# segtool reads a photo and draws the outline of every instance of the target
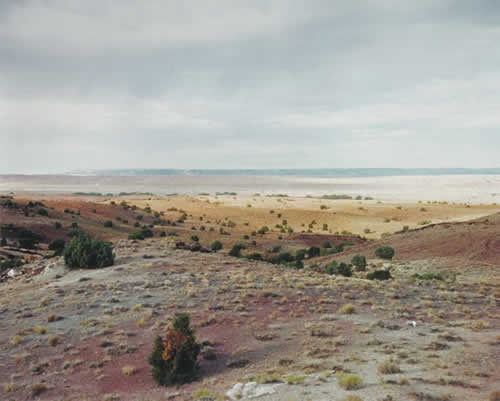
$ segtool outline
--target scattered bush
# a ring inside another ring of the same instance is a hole
[[[366,277],[367,279],[372,280],[387,280],[392,279],[392,277],[390,271],[386,270],[374,270],[376,271],[367,274]]]
[[[376,249],[375,254],[378,257],[383,259],[387,259],[391,260],[394,256],[395,252],[393,248],[389,246],[384,246]]]
[[[59,238],[54,240],[49,244],[49,250],[54,250],[56,255],[61,255],[63,252],[66,244],[64,239]]]
[[[95,238],[91,239],[89,235],[85,234],[81,234],[74,237],[64,250],[64,259],[67,266],[71,268],[97,268],[111,266],[114,262],[114,256],[111,244]]]
[[[144,236],[141,231],[136,231],[134,232],[133,232],[128,235],[128,239],[131,240],[143,240],[145,239]]]
[[[443,281],[443,276],[439,273],[426,273],[422,274],[416,273],[411,276],[411,277],[416,279],[425,280],[438,280]]]
[[[351,266],[344,263],[343,262],[339,264],[335,261],[333,261],[325,267],[325,272],[331,275],[332,274],[341,275],[345,277],[351,277],[352,275],[352,271]]]
[[[21,229],[18,235],[19,244],[21,248],[31,249],[35,248],[42,238],[41,236],[35,233],[34,233],[28,229]]]
[[[352,257],[351,262],[356,268],[357,271],[365,271],[366,269],[366,265],[367,265],[365,256],[357,255],[356,255]]]
[[[241,256],[241,250],[246,248],[244,244],[234,244],[229,253],[230,256],[239,257]]]
[[[217,251],[222,249],[223,248],[223,244],[218,240],[215,240],[211,245],[212,252],[213,251]]]
[[[313,258],[319,256],[320,256],[320,248],[315,246],[311,246],[308,250],[308,256],[309,258]]]
[[[177,314],[174,321],[167,331],[165,338],[163,340],[159,335],[155,340],[153,350],[149,358],[149,362],[152,367],[152,374],[154,379],[157,384],[164,386],[183,384],[195,380],[198,376],[199,367],[197,361],[198,356],[200,352],[200,346],[197,342],[193,331],[190,327],[190,318],[187,313]]]

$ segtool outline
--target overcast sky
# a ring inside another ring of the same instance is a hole
[[[0,173],[39,173],[102,168],[232,168],[407,167],[500,167],[500,0],[431,0],[259,1],[31,0],[0,0]]]

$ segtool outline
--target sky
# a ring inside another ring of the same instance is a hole
[[[500,167],[500,2],[495,0],[405,0],[285,1],[191,0],[175,1],[119,0],[0,0],[0,174],[21,173],[55,173],[77,170],[123,168],[265,168],[439,167]]]

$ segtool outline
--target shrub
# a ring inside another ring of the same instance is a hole
[[[387,259],[391,260],[394,256],[395,252],[393,248],[389,246],[384,246],[376,249],[375,254],[378,257],[383,259]]]
[[[114,262],[114,256],[111,244],[97,239],[92,239],[88,234],[81,234],[74,237],[64,250],[64,257],[66,265],[71,268],[97,268],[111,266]]]
[[[60,255],[63,253],[65,246],[65,240],[60,238],[53,240],[49,245],[49,250],[54,250],[56,255]]]
[[[165,231],[161,231],[160,233],[160,237],[166,237],[166,232]]]
[[[223,244],[218,240],[216,240],[211,244],[211,248],[213,251],[217,251],[222,249],[223,248]]]
[[[190,317],[187,313],[176,314],[175,320],[169,328],[164,339],[159,336],[155,339],[153,350],[149,358],[149,362],[152,367],[152,374],[156,383],[163,386],[182,384],[195,380],[198,376],[199,367],[197,363],[197,358],[200,352],[200,346],[197,342],[193,331],[190,327]]]
[[[308,257],[311,258],[315,257],[320,256],[320,248],[315,246],[311,246],[308,250]]]
[[[20,247],[28,249],[32,249],[35,248],[42,238],[40,235],[36,234],[31,231],[27,229],[21,229],[19,233],[19,243]]]
[[[332,247],[330,242],[329,241],[325,241],[322,246],[324,248],[330,248]]]
[[[280,264],[293,262],[294,261],[294,257],[288,252],[283,252],[278,255],[278,260]]]
[[[104,227],[110,228],[113,227],[113,222],[110,220],[108,220],[104,222]]]
[[[345,277],[351,277],[352,275],[352,271],[351,266],[344,263],[343,262],[339,264],[338,265],[336,261],[333,261],[325,267],[325,272],[331,275],[332,274],[341,275]]]
[[[141,231],[137,231],[133,232],[128,235],[128,239],[131,240],[144,240],[144,236]]]
[[[366,259],[364,256],[358,255],[356,255],[352,257],[351,262],[356,268],[357,271],[365,271],[366,269]]]
[[[439,273],[426,273],[422,274],[416,273],[411,276],[411,277],[416,279],[425,280],[438,280],[442,281],[443,280],[443,276]]]
[[[195,235],[192,235],[191,238],[191,240],[195,242],[199,242],[199,237]]]
[[[146,238],[150,238],[154,236],[153,232],[149,227],[145,226],[143,226],[141,230],[141,232],[145,239]]]
[[[5,237],[2,237],[0,244],[0,246],[5,247],[3,246],[7,246],[7,241]]]
[[[62,226],[60,222],[55,222],[55,227],[56,229],[60,229]]]
[[[37,210],[37,213],[41,216],[47,216],[49,215],[47,210],[43,208],[41,208]]]
[[[255,260],[262,261],[263,259],[262,254],[257,252],[255,252],[246,256],[247,259],[251,260]]]
[[[261,227],[257,232],[259,234],[263,235],[267,233],[268,231],[269,233],[269,227],[265,226]]]
[[[390,271],[386,270],[374,270],[376,271],[367,274],[366,277],[367,279],[372,280],[388,280],[392,278]]]
[[[305,249],[300,249],[296,251],[295,256],[295,258],[298,262],[299,260],[301,261],[305,259],[306,254],[307,250]]]
[[[241,250],[246,248],[244,244],[234,244],[229,253],[230,256],[239,257],[241,256]]]

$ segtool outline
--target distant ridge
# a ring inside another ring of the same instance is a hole
[[[426,176],[449,175],[500,175],[500,168],[479,168],[475,169],[469,168],[344,168],[324,169],[117,169],[95,170],[86,170],[72,171],[65,174],[68,175],[93,176],[166,176],[177,175],[216,176],[286,176],[332,178],[367,177],[398,176]]]

